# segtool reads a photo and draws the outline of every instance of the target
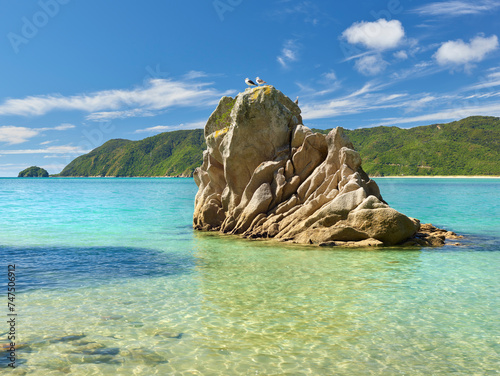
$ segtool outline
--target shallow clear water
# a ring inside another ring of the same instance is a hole
[[[17,289],[16,301],[18,346],[15,375],[413,375],[496,375],[500,367],[500,245],[500,179],[377,179],[383,196],[393,207],[415,218],[469,235],[463,246],[416,250],[347,250],[292,246],[193,232],[190,227],[196,186],[192,179],[51,179],[0,179],[0,269],[0,284],[5,292],[7,264],[16,263]],[[7,329],[7,293],[3,293],[1,335],[3,346]],[[0,366],[5,368],[8,360],[2,355]]]

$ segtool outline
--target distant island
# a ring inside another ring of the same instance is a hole
[[[36,166],[32,166],[30,167],[25,169],[18,174],[18,177],[49,177],[49,176],[48,172],[44,169]]]
[[[450,175],[500,175],[500,117],[473,116],[462,120],[444,124],[436,124],[405,129],[394,126],[390,127],[382,126],[344,131],[362,157],[364,169],[370,176],[406,176],[410,175],[423,176]],[[107,176],[117,177],[170,176],[191,177],[195,168],[201,165],[203,151],[206,147],[202,129],[167,132],[138,141],[119,139],[111,140],[87,154],[78,157],[65,167],[58,176],[70,177]],[[330,130],[313,129],[313,131],[327,134]]]

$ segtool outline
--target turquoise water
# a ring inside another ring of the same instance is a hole
[[[0,284],[5,292],[8,264],[16,263],[17,287],[16,304],[18,345],[15,370],[4,371],[8,363],[4,355],[0,360],[0,373],[19,375],[457,375],[497,375],[500,368],[500,245],[500,179],[377,179],[385,200],[406,214],[467,235],[462,246],[415,250],[347,250],[292,246],[193,232],[191,228],[194,195],[197,189],[192,179],[0,179],[0,268]],[[7,293],[2,294],[0,335],[3,346],[7,329]]]

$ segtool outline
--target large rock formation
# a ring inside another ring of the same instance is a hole
[[[327,135],[315,133],[303,125],[299,107],[285,95],[270,85],[246,90],[235,98],[223,97],[205,126],[205,136],[207,148],[203,155],[203,165],[194,171],[194,179],[199,188],[195,201],[194,228],[236,234],[254,238],[261,237],[292,241],[297,243],[327,245],[345,244],[350,245],[355,244],[367,246],[400,244],[415,236],[420,226],[419,221],[408,217],[391,208],[383,199],[376,183],[368,177],[361,167],[361,157],[340,128],[334,129]]]

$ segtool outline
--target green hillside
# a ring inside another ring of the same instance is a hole
[[[362,157],[364,170],[372,176],[405,175],[500,175],[500,118],[475,116],[447,124],[437,124],[406,129],[395,127],[380,127],[346,130],[347,134]],[[79,157],[66,166],[59,176],[191,176],[195,168],[202,164],[202,151],[206,148],[202,129],[162,133],[139,141],[132,141],[120,139],[111,140],[87,154]],[[326,134],[329,130],[314,130]]]
[[[49,177],[49,176],[48,172],[44,169],[36,166],[32,166],[28,168],[27,168],[20,172],[19,171],[18,177]]]
[[[58,176],[118,176],[122,177],[143,176],[191,176],[195,168],[202,164],[202,151],[206,148],[202,129],[184,130],[163,133],[138,141],[119,139],[111,140],[87,154],[80,156],[67,165]]]
[[[437,124],[406,129],[401,129],[397,127],[380,127],[346,130],[346,133],[355,147],[359,151],[363,161],[363,169],[371,176],[404,175],[500,175],[500,118],[475,116],[446,124]],[[329,130],[314,130],[327,134]]]

